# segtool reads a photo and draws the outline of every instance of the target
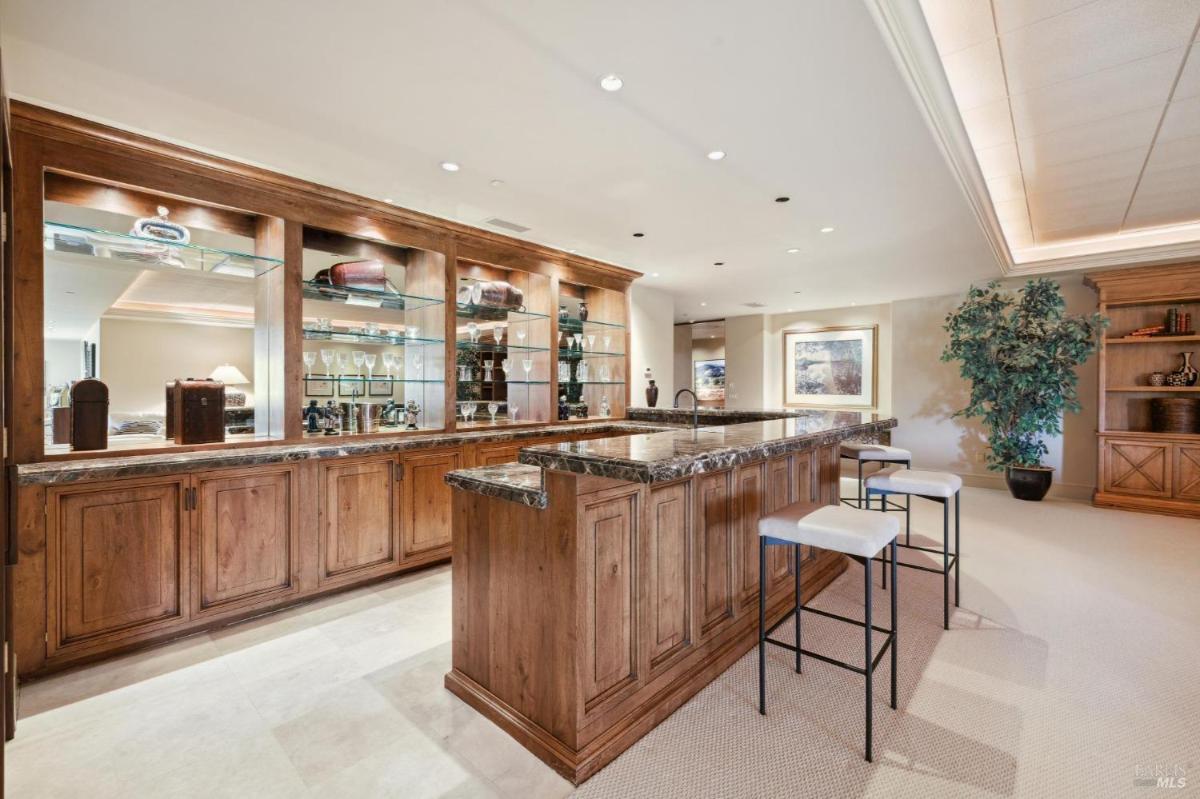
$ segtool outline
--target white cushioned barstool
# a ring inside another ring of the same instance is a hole
[[[821,506],[806,502],[797,502],[760,519],[758,525],[760,540],[759,643],[759,710],[765,716],[766,672],[765,645],[769,643],[796,652],[795,671],[800,674],[802,654],[863,675],[865,679],[865,760],[872,761],[872,674],[886,651],[891,650],[891,673],[890,702],[893,709],[897,708],[897,657],[896,640],[897,618],[896,575],[896,541],[900,524],[893,518],[841,505]],[[842,552],[864,566],[864,622],[802,605],[801,545]],[[789,619],[787,614],[768,630],[766,626],[766,591],[763,587],[763,575],[767,574],[767,548],[771,545],[793,546],[795,550],[795,580],[796,604],[793,610],[796,645],[770,638],[771,634]],[[801,635],[801,611],[806,611],[864,628],[864,666],[858,666],[803,649]],[[872,625],[872,596],[871,561],[890,544],[892,553],[891,630]],[[873,655],[872,630],[887,634],[879,654]]]
[[[943,507],[943,547],[939,549],[910,544],[906,532],[906,542],[901,547],[942,555],[943,563],[941,570],[919,564],[901,563],[903,567],[942,574],[944,586],[944,629],[949,630],[949,577],[952,569],[955,577],[954,606],[960,606],[959,556],[960,496],[962,481],[958,474],[891,467],[866,478],[867,509],[871,508],[872,496],[879,496],[882,511],[886,512],[888,508],[887,496],[897,494],[906,495],[906,505],[915,496],[941,503]],[[954,552],[949,549],[949,511],[951,497],[954,501]],[[887,577],[887,560],[885,556],[883,578],[885,588]]]
[[[878,463],[884,467],[891,465],[902,465],[907,468],[911,467],[912,456],[910,451],[901,448],[880,444],[847,441],[840,444],[840,458],[856,461],[858,470],[857,483],[857,500],[843,499],[844,504],[852,504],[861,509],[864,503],[863,488],[863,466],[868,463]],[[907,507],[906,512],[906,536],[907,534]],[[894,505],[898,510],[901,506]]]

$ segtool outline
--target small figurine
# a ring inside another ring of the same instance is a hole
[[[567,403],[566,395],[561,395],[559,399],[558,410],[558,420],[564,421],[569,419],[570,409]]]
[[[581,300],[579,304],[579,316],[581,321],[587,321],[589,316],[588,309],[586,301]]]
[[[324,413],[324,418],[325,435],[336,435],[340,434],[341,422],[341,412],[340,407],[332,400],[327,401]]]
[[[417,424],[417,420],[418,416],[421,412],[421,408],[416,401],[410,399],[405,406],[405,415],[406,429],[413,430],[418,429]]]
[[[611,417],[611,409],[606,395],[602,395],[600,406],[600,417]]]
[[[302,416],[306,423],[306,431],[310,433],[316,433],[320,431],[324,417],[324,413],[318,404],[318,400],[311,399],[307,408],[303,409]]]
[[[581,400],[577,408],[577,416],[582,419],[588,417],[589,408],[585,400]]]

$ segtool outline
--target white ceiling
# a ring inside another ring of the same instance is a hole
[[[764,0],[751,4],[687,1],[399,0],[334,4],[312,0],[215,0],[199,3],[3,0],[0,9],[9,94],[474,225],[496,216],[529,227],[527,238],[644,271],[646,283],[675,293],[677,319],[840,306],[956,292],[969,282],[999,275],[1000,267],[863,2]],[[597,78],[614,71],[626,82],[617,94],[600,91]],[[729,154],[723,162],[708,161],[704,154],[718,147]],[[454,175],[438,168],[444,159],[462,163]]]
[[[920,0],[922,8],[1007,243],[1017,264],[1077,254],[1108,252],[1155,243],[1200,242],[1200,0]]]

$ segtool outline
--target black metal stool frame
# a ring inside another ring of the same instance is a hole
[[[954,574],[954,607],[960,607],[960,519],[961,489],[954,494],[954,552],[949,551],[949,518],[950,498],[916,495],[920,498],[943,504],[943,545],[941,549],[910,544],[907,529],[905,543],[897,545],[902,548],[915,550],[942,556],[943,564],[941,569],[919,564],[900,562],[902,567],[943,575],[944,593],[944,629],[949,631],[949,581],[952,570]],[[881,503],[881,511],[886,513],[889,506],[897,508],[897,504],[887,502],[887,495],[903,493],[867,488],[867,510],[871,509],[871,494],[879,495]],[[887,587],[888,558],[885,556],[878,560],[883,564],[882,574],[883,588]],[[911,504],[912,494],[906,494],[906,505]],[[894,580],[895,569],[893,564],[892,572]],[[893,561],[896,556],[893,550]]]
[[[911,460],[878,460],[853,458],[857,463],[858,474],[857,479],[857,499],[842,498],[841,502],[849,506],[862,509],[864,505],[864,483],[863,466],[867,463],[877,463],[884,469],[892,465],[902,465],[906,469],[911,469]],[[909,506],[912,498],[906,495],[906,503],[903,507],[897,503],[884,499],[894,510],[905,510],[905,542],[907,545],[910,541],[911,528]],[[869,493],[866,500],[869,504]],[[886,588],[886,578],[883,586]],[[842,458],[849,458],[844,454]]]
[[[796,653],[795,673],[802,673],[801,663],[802,655],[807,655],[821,661],[863,675],[865,679],[865,760],[871,762],[873,758],[872,742],[873,720],[873,673],[887,651],[891,651],[890,707],[897,709],[897,648],[896,537],[891,540],[892,587],[890,591],[891,630],[872,624],[872,599],[871,558],[847,555],[864,567],[864,621],[859,620],[802,605],[801,545],[760,535],[759,649],[759,713],[765,716],[766,651],[765,644],[772,644]],[[859,666],[839,660],[802,648],[801,629],[801,610],[861,627],[864,631],[864,666]],[[766,565],[768,545],[795,546],[795,580],[796,606],[770,628],[766,629]],[[794,617],[796,645],[770,638],[771,634],[788,620],[789,616]],[[883,645],[877,654],[873,654],[872,630],[886,634]]]

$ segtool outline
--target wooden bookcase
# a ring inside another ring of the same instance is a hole
[[[1200,517],[1200,429],[1178,433],[1154,432],[1151,421],[1151,400],[1157,397],[1200,397],[1200,385],[1188,387],[1151,386],[1148,376],[1155,371],[1169,373],[1179,368],[1182,352],[1200,352],[1200,334],[1137,338],[1126,337],[1133,330],[1163,322],[1170,307],[1192,314],[1192,328],[1200,328],[1200,263],[1172,266],[1131,268],[1089,274],[1085,281],[1099,293],[1099,310],[1112,322],[1099,351],[1098,478],[1094,502],[1098,505],[1160,513]]]

